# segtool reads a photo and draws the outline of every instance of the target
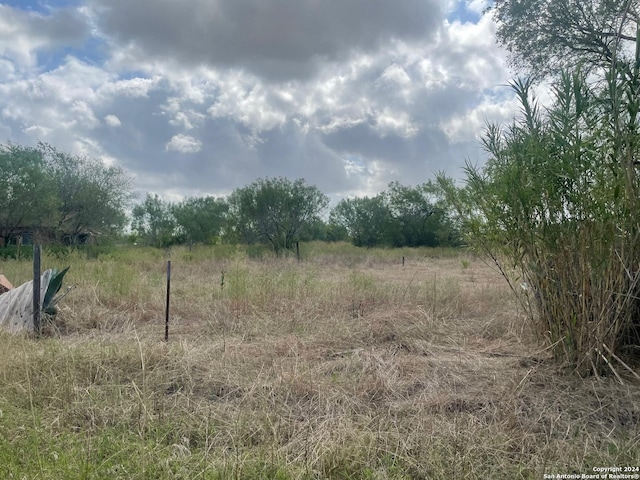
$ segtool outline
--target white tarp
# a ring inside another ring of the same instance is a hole
[[[23,284],[0,295],[0,327],[12,333],[14,333],[24,330],[31,332],[34,330],[33,319],[33,280]],[[54,270],[48,269],[43,274],[41,278],[40,297],[40,303],[41,307],[50,281]]]

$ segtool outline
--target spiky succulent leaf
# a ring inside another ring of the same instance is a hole
[[[44,298],[42,309],[45,313],[52,314],[57,313],[55,306],[58,300],[55,295],[61,290],[63,279],[70,267],[68,267],[61,271],[54,269]]]

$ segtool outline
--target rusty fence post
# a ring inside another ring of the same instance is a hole
[[[41,332],[41,264],[41,254],[40,245],[34,244],[33,247],[33,325],[36,336],[40,336]]]
[[[169,337],[169,321],[170,299],[170,292],[171,270],[171,262],[169,259],[167,262],[167,279],[166,302],[165,326],[165,341],[168,341]]]

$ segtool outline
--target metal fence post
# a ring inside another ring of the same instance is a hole
[[[167,262],[167,281],[166,304],[165,327],[165,341],[168,341],[169,335],[169,320],[170,298],[170,291],[171,269],[171,262],[169,259]]]
[[[34,331],[37,336],[40,336],[41,332],[41,272],[41,254],[40,245],[34,244],[33,249],[33,323]]]

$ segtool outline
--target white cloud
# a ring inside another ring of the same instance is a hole
[[[419,130],[418,126],[415,125],[407,113],[398,111],[393,111],[386,109],[379,113],[375,121],[375,128],[383,136],[392,133],[407,138],[411,137],[417,134]]]
[[[48,15],[0,4],[0,55],[9,59],[21,68],[31,68],[36,66],[38,61],[38,53],[42,51],[49,51],[69,45],[79,45],[89,34],[85,18],[78,9],[64,8],[54,10]]]
[[[5,42],[0,24],[0,133],[19,143],[46,140],[60,149],[84,153],[124,167],[134,178],[139,190],[187,192],[227,192],[263,176],[301,177],[333,194],[373,193],[393,179],[408,184],[426,181],[436,171],[446,169],[456,176],[475,143],[486,119],[506,119],[514,106],[499,87],[509,79],[503,54],[494,42],[494,26],[490,17],[476,15],[483,1],[449,0],[447,9],[434,0],[372,3],[367,0],[321,3],[311,0],[195,0],[186,3],[145,0],[77,0],[80,5],[69,18],[86,24],[70,37],[50,28],[41,36],[36,30],[45,23],[70,24],[55,6],[43,14],[12,8],[15,43]],[[467,22],[445,20],[447,13],[467,7]]]
[[[166,145],[165,149],[168,151],[173,150],[182,153],[196,153],[201,151],[202,147],[202,143],[195,138],[188,135],[178,134],[173,136],[169,142]]]
[[[47,138],[53,129],[45,127],[41,125],[29,125],[23,129],[24,133],[34,136],[37,138]]]
[[[499,124],[510,123],[518,107],[516,99],[511,95],[503,96],[502,100],[498,100],[497,92],[495,95],[486,95],[480,103],[475,107],[464,112],[460,115],[449,118],[441,123],[441,127],[451,142],[472,142],[479,141],[480,137],[483,133],[487,123],[495,123]],[[505,92],[508,87],[504,87]]]
[[[119,118],[115,115],[111,114],[104,116],[104,120],[107,125],[111,127],[117,127],[121,126],[121,122]]]
[[[260,83],[255,80],[248,79],[238,76],[225,80],[220,86],[220,94],[214,104],[209,107],[208,112],[213,118],[232,118],[236,121],[246,126],[255,132],[269,130],[282,125],[286,120],[286,113],[273,104],[273,98],[270,92]]]
[[[411,83],[411,79],[403,67],[394,63],[384,70],[384,71],[380,78],[392,84],[399,86],[405,86]]]
[[[121,96],[131,98],[147,97],[150,91],[157,87],[162,80],[162,76],[155,76],[152,78],[147,78],[135,77],[135,78],[102,82],[97,90],[98,94],[110,97],[117,96]]]

